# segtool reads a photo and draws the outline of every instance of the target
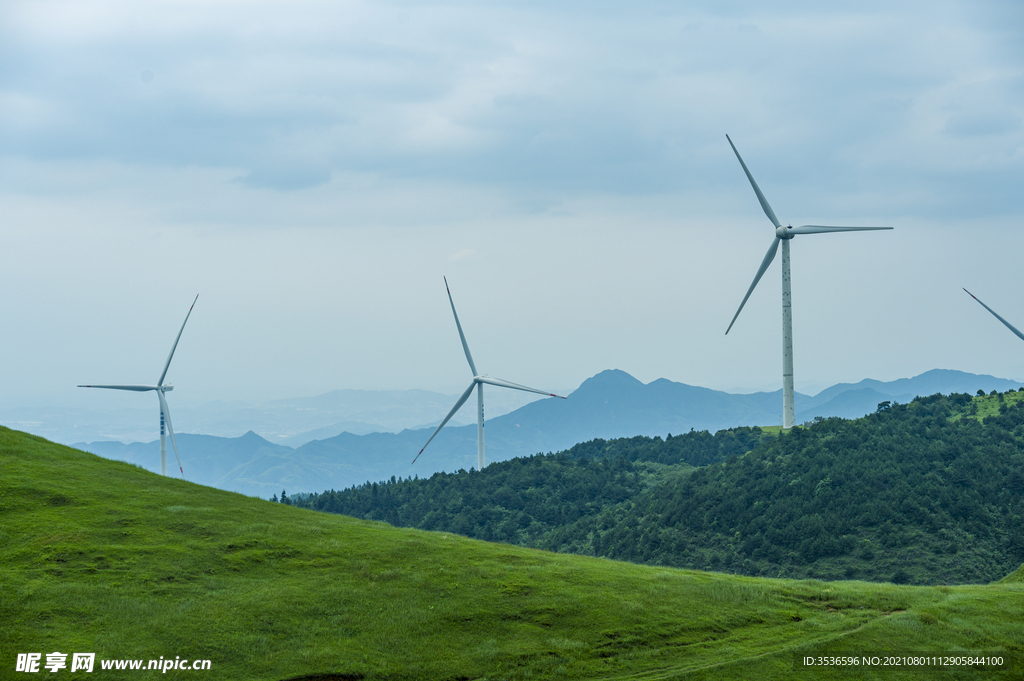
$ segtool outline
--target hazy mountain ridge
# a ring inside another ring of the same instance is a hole
[[[621,370],[606,370],[589,379],[564,400],[549,398],[532,402],[508,414],[487,420],[484,432],[488,462],[566,449],[590,439],[677,434],[693,429],[715,431],[736,426],[778,425],[782,391],[736,394],[660,379],[645,384]],[[432,433],[431,428],[359,435],[346,433],[306,443],[294,449],[271,442],[251,431],[238,439],[190,434],[176,435],[186,478],[203,484],[266,498],[285,489],[293,493],[341,489],[368,481],[430,475],[438,471],[468,470],[476,465],[476,426],[448,427],[442,430],[414,466],[411,461]],[[871,380],[833,386],[812,397],[797,393],[798,423],[820,416],[858,417],[874,411],[880,401],[908,402],[917,394],[1006,390],[1021,385],[1016,381],[947,370],[934,370],[909,379],[886,382]],[[158,468],[158,441],[143,443],[96,442],[75,444],[81,449],[105,456],[134,462],[152,471]],[[168,442],[169,470],[176,465]],[[329,392],[324,400],[338,399],[338,395]]]
[[[441,420],[459,396],[423,390],[381,390],[377,391],[345,389],[314,396],[257,402],[227,401],[198,402],[188,399],[188,393],[169,395],[168,400],[174,423],[180,432],[234,438],[253,430],[270,442],[296,447],[314,439],[322,439],[346,432],[365,434],[373,432],[397,432],[410,427],[421,428]],[[106,440],[123,442],[148,441],[154,437],[157,424],[157,401],[146,396],[117,394],[112,391],[92,392],[89,400],[76,393],[71,396],[78,405],[23,405],[0,408],[0,423],[65,444]],[[516,391],[495,392],[488,401],[489,411],[495,415],[507,413],[540,396]],[[456,426],[469,422],[471,417],[455,418]]]

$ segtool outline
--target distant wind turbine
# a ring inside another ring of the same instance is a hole
[[[198,296],[198,294],[190,308],[176,338],[159,379],[155,385],[79,385],[78,387],[122,390],[142,392],[155,391],[158,397],[160,406],[160,469],[161,475],[167,476],[167,457],[165,427],[170,434],[177,461],[183,478],[184,476],[176,444],[168,407],[164,393],[173,390],[173,385],[165,385],[164,381],[175,350]]]
[[[987,310],[1008,328],[1012,332],[1018,337],[1024,340],[1024,334],[997,313],[964,288],[963,290]]]
[[[478,373],[472,357],[464,334],[445,278],[445,284],[451,306],[464,351],[473,375],[472,382],[431,436],[412,462],[414,464],[419,457],[441,429],[447,423],[469,398],[472,392],[476,387],[478,411],[477,415],[478,455],[478,470],[482,470],[485,465],[484,442],[484,411],[482,385],[487,384],[566,399],[565,397],[499,379],[492,378]]]
[[[783,429],[793,428],[795,420],[793,372],[792,320],[791,301],[790,250],[789,241],[796,235],[852,231],[887,230],[894,229],[890,227],[832,226],[806,225],[797,227],[782,226],[728,135],[726,135],[728,141],[748,178],[764,212],[775,227],[775,237],[726,332],[728,334],[748,299],[762,276],[774,259],[780,243],[782,244],[782,296],[783,320]]]

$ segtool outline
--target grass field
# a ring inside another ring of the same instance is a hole
[[[1004,404],[1009,407],[1024,399],[1024,392],[1007,392],[1002,394],[977,396],[973,397],[971,404],[974,408],[969,410],[972,413],[958,414],[951,418],[955,420],[964,416],[981,420],[987,416],[991,416],[999,413],[1000,406]]]
[[[166,478],[0,427],[0,678],[152,679],[159,671],[100,671],[100,659],[211,659],[211,671],[169,671],[165,678],[280,680],[315,675],[323,679],[669,679],[1022,678],[1024,674],[1024,583],[1021,570],[999,584],[951,587],[900,587],[886,584],[772,580],[642,566],[493,544],[312,512]],[[1015,669],[928,671],[866,667],[802,669],[794,664],[799,655],[982,653],[1000,650],[1018,665]],[[14,673],[17,653],[96,652],[95,672]]]

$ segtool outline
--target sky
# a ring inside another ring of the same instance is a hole
[[[728,132],[783,224],[893,225],[894,231],[802,236],[792,241],[795,389],[810,394],[836,382],[909,377],[937,367],[1024,379],[1024,345],[961,290],[964,286],[1013,323],[1024,326],[1024,270],[1024,6],[1018,1],[844,2],[456,2],[7,0],[0,5],[0,365],[0,404],[129,404],[138,395],[76,389],[79,383],[155,383],[189,306],[199,294],[168,374],[175,400],[268,400],[342,389],[422,389],[459,394],[471,379],[445,293],[446,276],[479,371],[543,389],[570,390],[601,370],[618,368],[646,382],[661,378],[734,392],[781,388],[780,262],[770,268],[727,337],[724,333],[772,240],[773,231],[725,138]]]

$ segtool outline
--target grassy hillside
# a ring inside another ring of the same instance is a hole
[[[757,579],[652,567],[525,549],[318,513],[186,483],[0,427],[0,664],[6,678],[80,678],[66,671],[22,676],[11,671],[20,652],[96,652],[98,670],[82,679],[152,678],[152,673],[101,671],[99,659],[181,657],[212,660],[211,673],[171,672],[170,677],[275,680],[327,673],[322,678],[412,679],[725,678],[902,678],[902,674],[861,668],[809,671],[794,668],[795,654],[1005,652],[1024,654],[1024,584],[1017,582],[963,587],[902,587],[885,584]],[[984,678],[1018,678],[1019,668],[984,672]],[[976,678],[974,670],[961,670],[943,678]]]

